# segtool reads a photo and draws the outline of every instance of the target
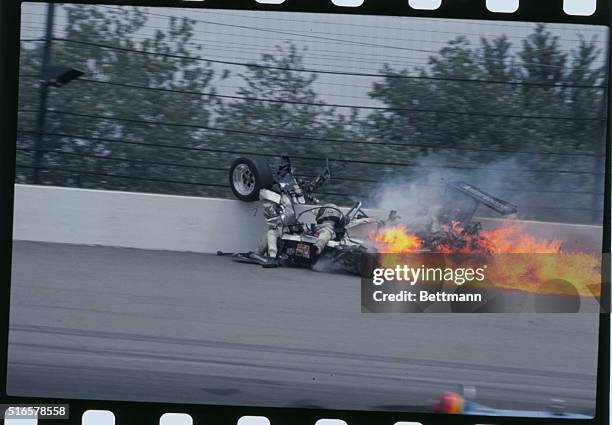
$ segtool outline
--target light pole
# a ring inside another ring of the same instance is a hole
[[[40,76],[39,108],[36,125],[36,135],[34,145],[34,165],[33,184],[39,184],[39,170],[42,159],[42,154],[41,150],[45,124],[48,94],[49,86],[45,79],[45,70],[49,63],[51,51],[51,43],[52,43],[55,8],[54,3],[49,3],[47,7],[47,14],[45,36]]]
[[[67,67],[50,65],[51,47],[53,32],[55,6],[52,2],[47,5],[47,18],[40,77],[39,108],[36,124],[34,147],[34,163],[33,184],[40,184],[40,169],[43,155],[42,150],[43,140],[44,134],[49,90],[49,86],[60,87],[81,76],[83,72]]]

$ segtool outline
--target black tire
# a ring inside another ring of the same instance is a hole
[[[259,199],[259,191],[262,189],[268,189],[272,188],[274,181],[273,175],[269,165],[265,159],[258,157],[252,157],[241,157],[237,159],[232,163],[229,174],[229,178],[230,186],[235,197],[241,201],[250,202],[255,201]]]

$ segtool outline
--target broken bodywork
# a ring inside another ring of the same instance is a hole
[[[264,158],[242,157],[233,162],[230,172],[230,185],[237,198],[247,202],[259,199],[268,228],[256,250],[242,253],[228,253],[218,252],[219,255],[229,255],[238,261],[253,263],[266,267],[277,267],[281,265],[304,267],[315,267],[323,262],[327,269],[357,274],[361,272],[364,253],[377,254],[377,249],[369,236],[386,227],[401,223],[401,218],[396,211],[390,211],[385,219],[381,220],[369,216],[362,208],[360,201],[347,210],[332,204],[320,205],[313,193],[332,177],[328,162],[316,177],[311,179],[296,178],[289,157],[283,157],[283,162],[274,173]],[[516,215],[517,207],[462,181],[442,181],[445,191],[443,204],[431,210],[427,226],[417,234],[422,242],[418,250],[439,252],[441,247],[460,251],[470,244],[477,244],[481,224],[472,220],[478,206],[483,205],[506,217]]]

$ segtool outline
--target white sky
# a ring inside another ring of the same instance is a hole
[[[356,15],[274,12],[205,9],[180,9],[143,7],[149,19],[146,25],[134,38],[140,39],[153,35],[158,28],[168,28],[168,16],[187,17],[197,20],[194,43],[202,46],[201,56],[209,59],[251,63],[259,61],[263,53],[275,53],[275,46],[289,41],[301,48],[306,48],[304,66],[309,69],[361,73],[379,73],[383,63],[389,63],[396,69],[426,66],[429,57],[458,35],[464,35],[472,45],[478,45],[480,37],[493,38],[505,34],[513,46],[513,52],[519,50],[525,37],[533,31],[534,23]],[[327,103],[347,105],[382,106],[378,102],[369,98],[368,94],[377,78],[372,77],[320,74],[314,87],[321,99]],[[549,24],[548,29],[560,38],[561,49],[568,51],[577,46],[579,33],[589,39],[595,35],[603,52],[607,38],[607,28],[600,26]],[[22,39],[43,37],[46,5],[37,3],[23,5],[22,24]],[[238,76],[245,68],[241,66],[213,64],[219,76],[224,68],[230,70],[233,77],[223,81],[217,80],[213,83],[220,94],[233,95],[242,82]],[[64,11],[59,7],[57,13],[55,37],[63,37],[62,30],[66,19]],[[94,6],[103,9],[115,9],[119,6]],[[598,62],[603,65],[605,59],[602,54]]]

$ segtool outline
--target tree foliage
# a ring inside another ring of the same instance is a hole
[[[147,32],[149,18],[140,7],[104,8],[69,4],[63,7],[67,18],[52,44],[52,64],[70,66],[85,72],[83,78],[61,88],[51,88],[43,143],[44,157],[41,183],[92,188],[228,197],[227,167],[241,153],[296,156],[296,166],[302,175],[313,175],[326,157],[347,162],[343,169],[333,162],[335,178],[323,191],[329,194],[320,197],[341,203],[368,198],[384,182],[399,175],[408,180],[432,173],[461,177],[495,190],[498,195],[523,206],[523,217],[561,221],[600,222],[601,203],[603,159],[604,109],[604,71],[596,38],[581,38],[571,51],[543,24],[534,25],[534,31],[515,45],[504,35],[476,40],[461,35],[447,42],[424,66],[399,68],[383,63],[380,68],[381,78],[373,78],[369,98],[381,108],[340,108],[326,104],[317,73],[306,70],[307,49],[290,42],[281,43],[276,50],[241,68],[214,66],[206,60],[206,46],[195,42],[196,22],[189,18],[168,17],[166,29]],[[21,62],[20,109],[36,111],[38,104],[38,78],[42,55],[42,43],[23,43]],[[20,124],[18,182],[31,182],[36,112],[21,112]],[[238,85],[233,96],[217,96],[217,85],[226,80]]]

